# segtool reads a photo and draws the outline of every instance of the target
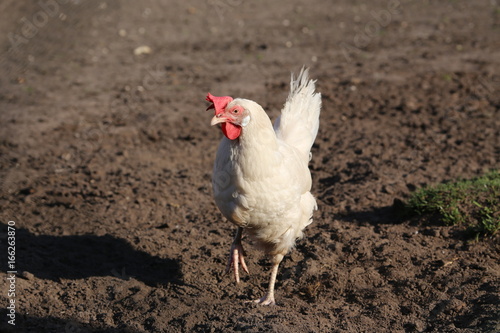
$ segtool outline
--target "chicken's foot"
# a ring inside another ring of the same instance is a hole
[[[268,288],[268,291],[265,296],[261,298],[253,301],[262,305],[275,305],[274,290],[274,288],[278,271],[279,265],[282,260],[284,256],[281,254],[277,254],[273,256],[272,263],[271,276]]]
[[[247,266],[245,262],[244,257],[246,254],[242,246],[241,241],[242,234],[243,228],[238,227],[235,237],[231,246],[229,259],[226,268],[225,275],[233,268],[234,278],[235,276],[236,283],[240,283],[239,267],[240,263],[242,268],[246,273],[249,273]]]

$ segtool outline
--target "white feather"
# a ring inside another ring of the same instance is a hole
[[[321,94],[315,92],[315,81],[308,79],[309,70],[303,67],[295,81],[293,74],[291,76],[291,87],[289,95],[279,117],[275,120],[274,127],[277,137],[288,143],[290,145],[295,147],[310,159],[310,150],[315,139],[319,128],[319,117],[321,106]]]

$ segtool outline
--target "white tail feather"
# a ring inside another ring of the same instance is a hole
[[[276,133],[277,137],[294,147],[307,156],[309,156],[310,150],[316,137],[319,126],[319,118],[321,106],[321,94],[315,91],[315,81],[309,79],[308,74],[309,70],[303,67],[295,81],[293,72],[291,76],[290,93],[282,110],[280,115],[276,120],[273,127]]]

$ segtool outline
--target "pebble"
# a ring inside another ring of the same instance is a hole
[[[140,46],[134,49],[134,55],[139,56],[139,55],[150,54],[152,53],[152,49],[148,46],[145,45],[141,46]]]

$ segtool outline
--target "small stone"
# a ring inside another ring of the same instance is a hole
[[[357,85],[358,85],[364,81],[361,78],[357,77],[352,77],[354,78],[350,78],[352,79],[350,80],[352,84]]]
[[[390,185],[383,185],[382,188],[382,192],[389,194],[393,194],[395,193],[394,188]]]
[[[134,55],[138,56],[147,54],[151,54],[152,53],[152,49],[148,46],[142,45],[144,46],[140,46],[135,49],[134,50]]]
[[[466,304],[462,301],[458,299],[454,298],[455,299],[452,299],[446,304],[445,309],[444,311],[447,313],[459,313],[462,309],[466,307]]]

